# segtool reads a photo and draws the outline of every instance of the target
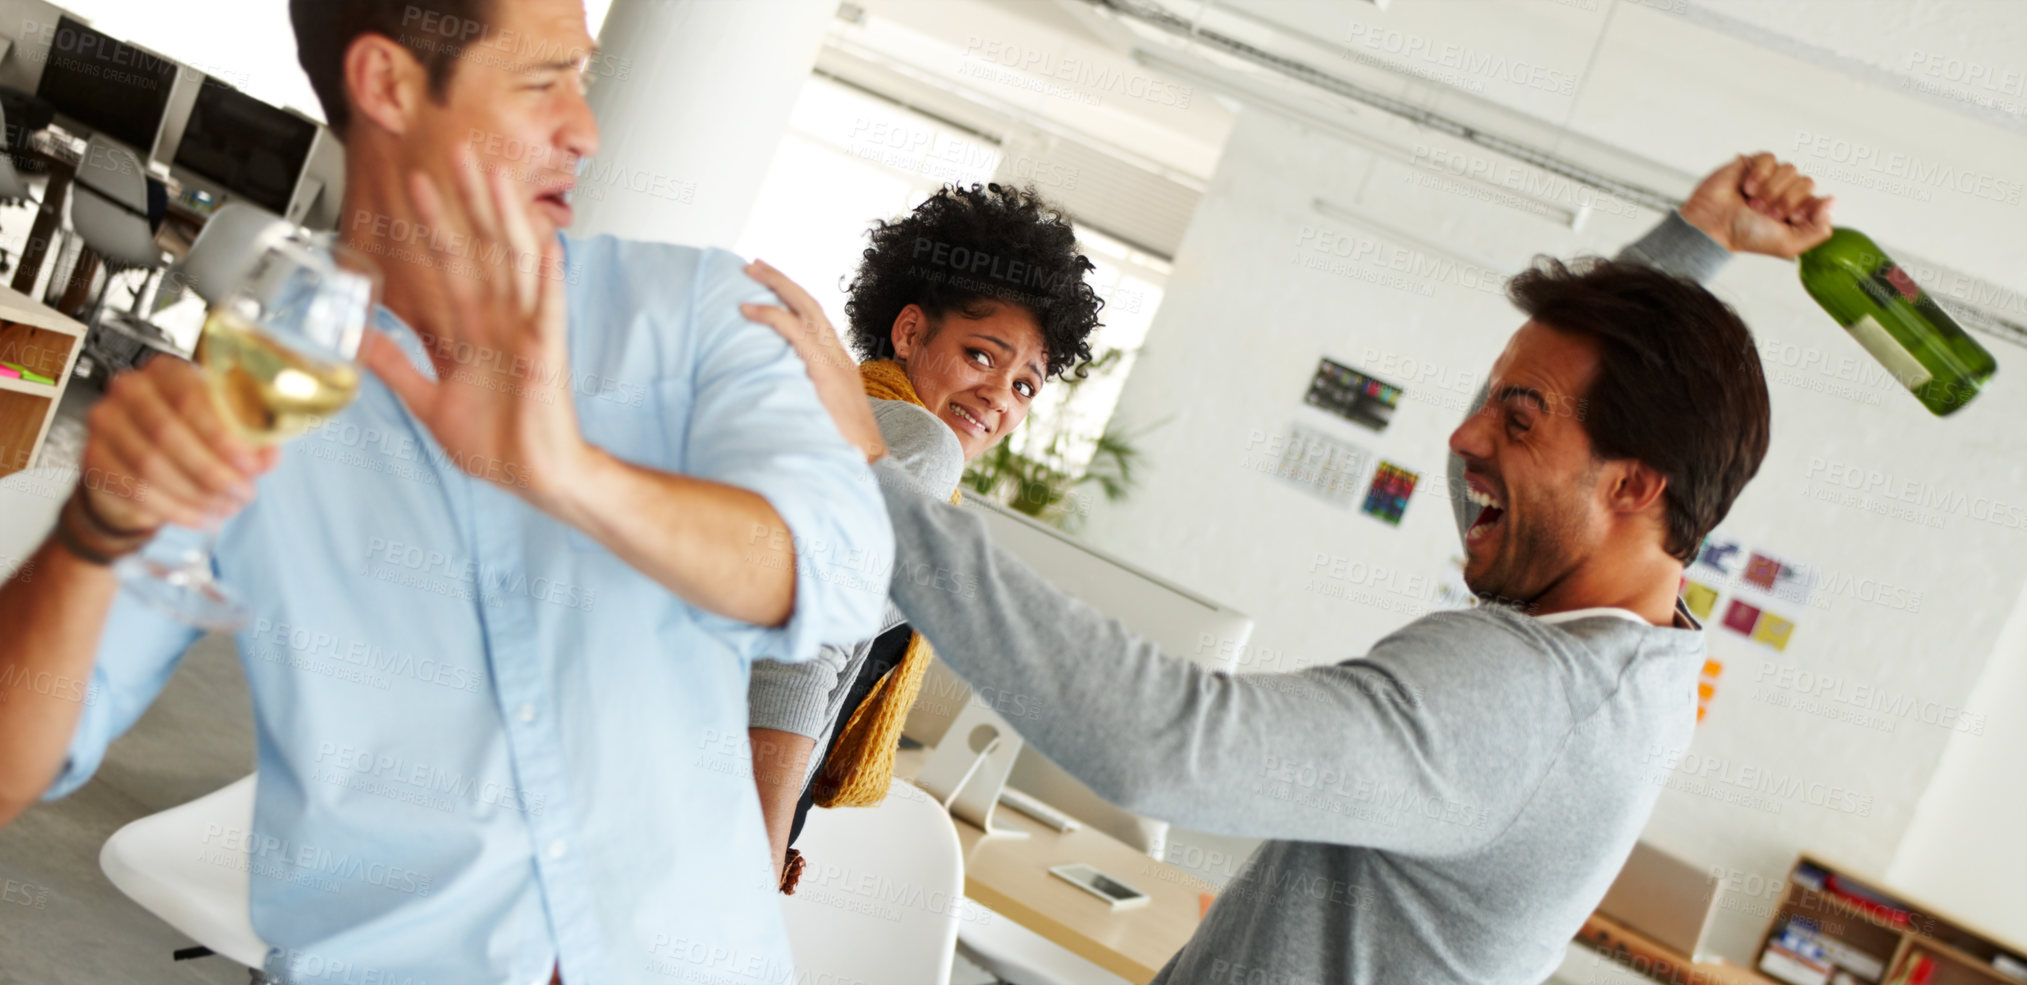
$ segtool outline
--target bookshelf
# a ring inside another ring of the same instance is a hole
[[[1867,985],[1898,983],[1927,963],[1926,985],[2027,985],[2027,951],[1884,886],[1883,882],[1808,854],[1800,855],[1755,953],[1755,968],[1792,985],[1841,985],[1847,981]]]
[[[0,286],[0,361],[13,363],[30,372],[51,379],[51,384],[0,376],[0,475],[11,474],[31,466],[41,449],[70,380],[83,341],[85,326],[14,290]]]

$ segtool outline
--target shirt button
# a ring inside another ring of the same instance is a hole
[[[547,847],[547,854],[552,859],[560,859],[566,854],[567,848],[565,842],[561,840],[554,840]]]
[[[524,723],[532,723],[535,719],[537,713],[535,707],[531,704],[522,704],[517,711],[517,715],[520,721]]]

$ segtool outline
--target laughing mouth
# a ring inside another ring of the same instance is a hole
[[[1474,486],[1467,486],[1467,499],[1480,508],[1478,515],[1465,535],[1466,543],[1474,543],[1480,541],[1497,529],[1506,511],[1504,503],[1493,495]]]

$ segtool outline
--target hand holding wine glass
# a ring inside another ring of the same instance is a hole
[[[116,377],[87,415],[88,437],[82,461],[81,493],[92,513],[113,533],[150,532],[166,523],[200,528],[228,517],[253,499],[253,480],[271,469],[278,459],[278,449],[249,444],[227,426],[198,369],[183,360],[163,358]]]
[[[378,274],[363,258],[340,247],[314,244],[298,233],[259,244],[244,282],[212,303],[197,350],[197,367],[164,358],[116,379],[92,414],[83,496],[66,533],[74,550],[103,563],[122,553],[117,569],[127,587],[149,603],[190,624],[213,630],[238,629],[250,615],[237,597],[211,574],[211,556],[218,526],[253,498],[252,479],[275,465],[278,445],[343,409],[355,397],[360,377],[352,359],[378,300]],[[125,553],[144,540],[144,551]]]

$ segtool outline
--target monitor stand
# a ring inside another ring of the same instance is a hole
[[[978,701],[969,701],[950,725],[939,744],[930,752],[915,781],[953,815],[980,827],[988,837],[1026,838],[1030,832],[1016,828],[995,827],[992,817],[1000,795],[1023,743],[1005,719]]]

